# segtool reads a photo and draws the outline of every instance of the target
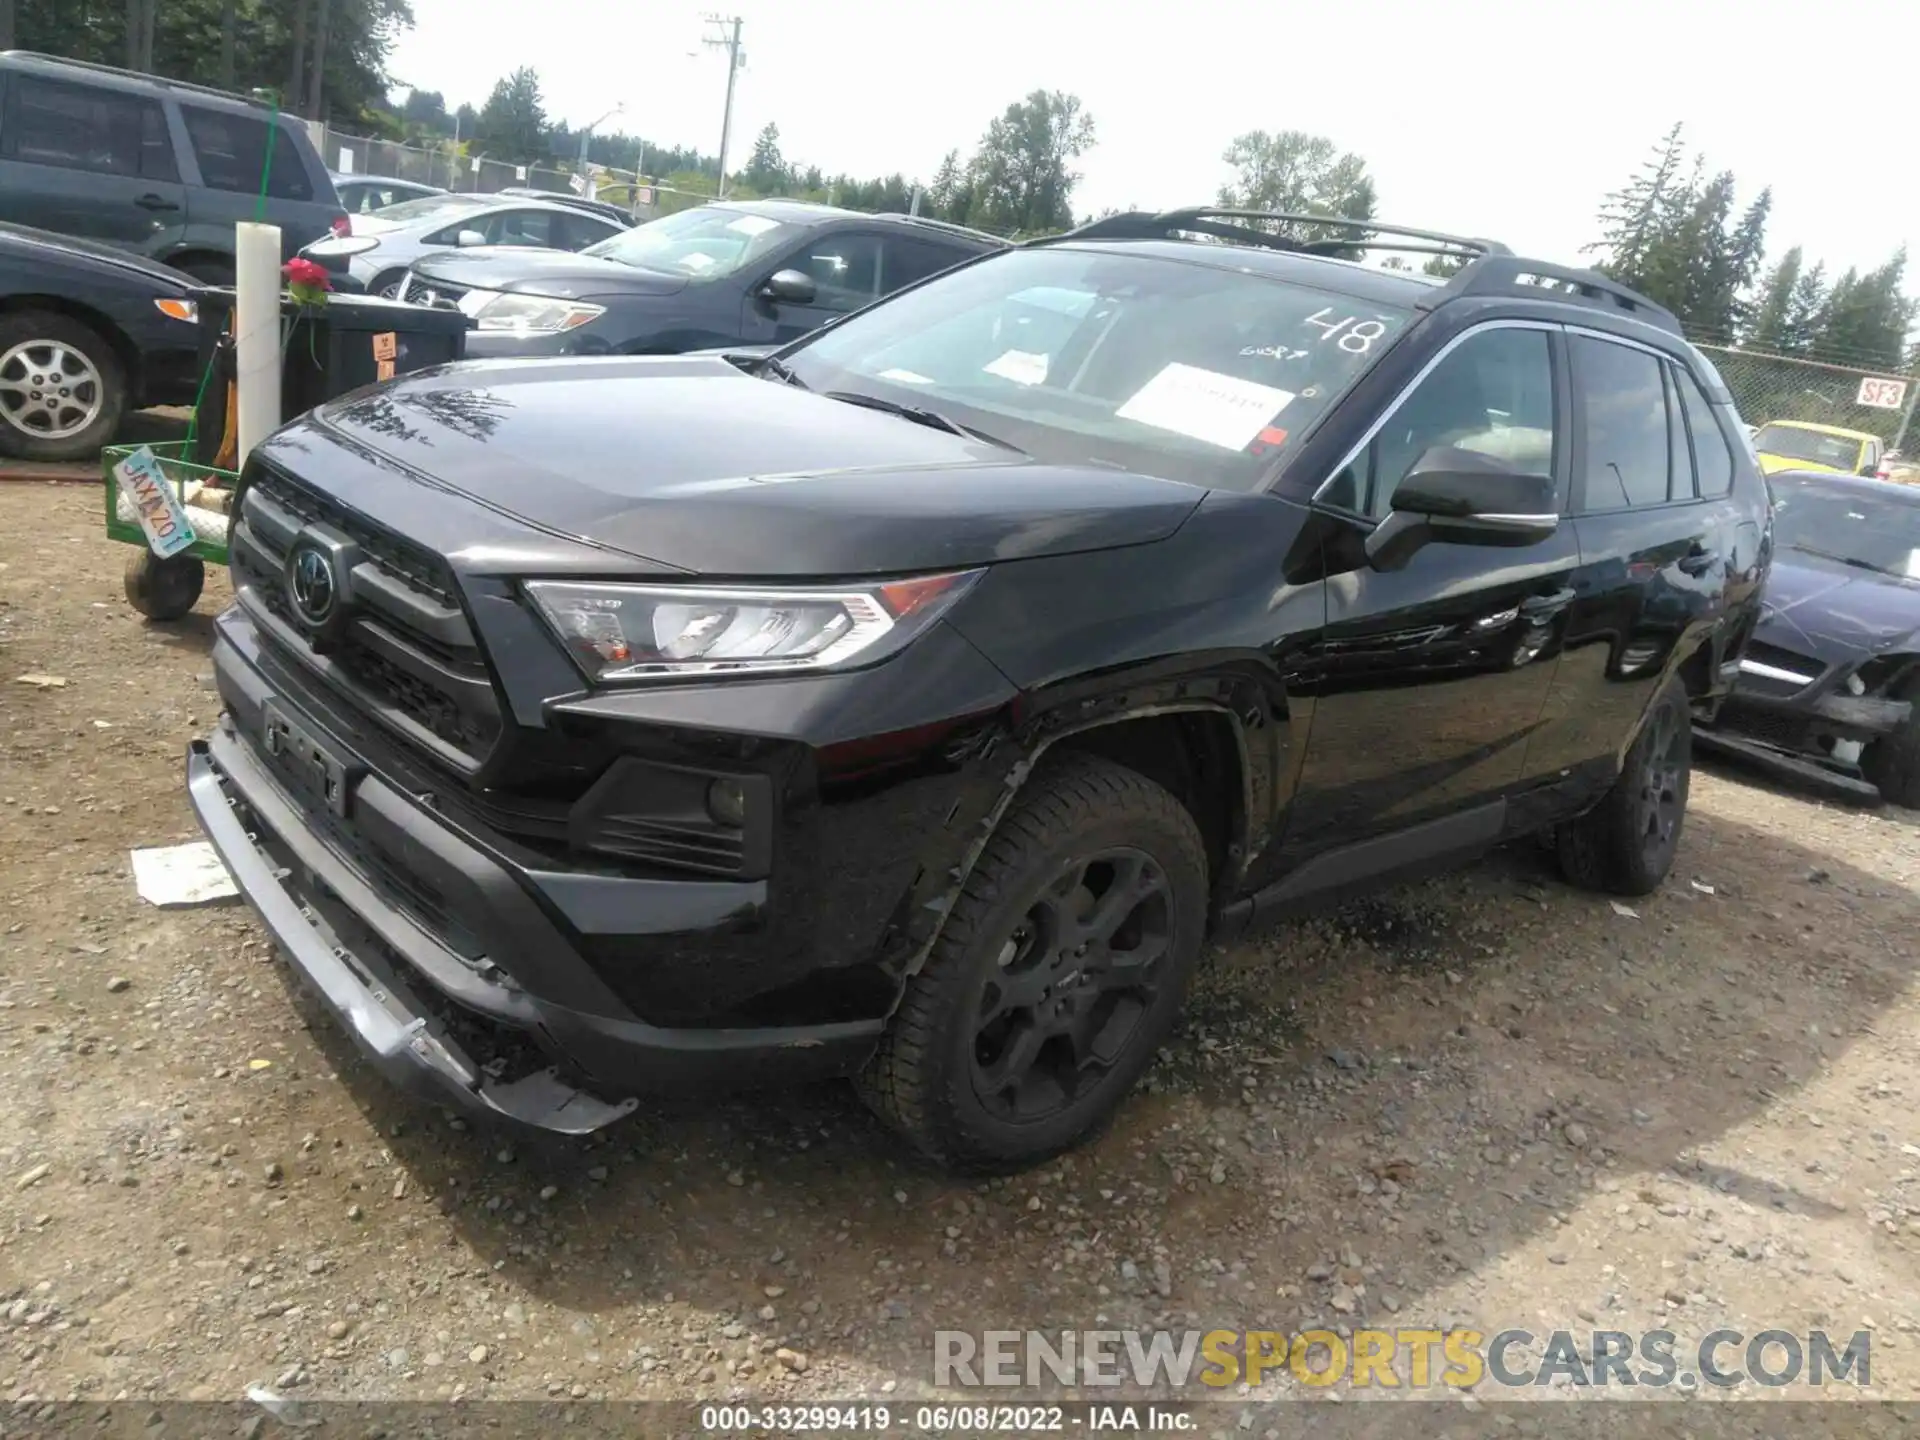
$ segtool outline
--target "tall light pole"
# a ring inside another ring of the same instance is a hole
[[[581,193],[588,198],[592,198],[588,166],[588,154],[590,141],[593,131],[607,119],[624,112],[623,102],[588,124],[583,130],[581,134],[578,162],[578,171],[583,188]]]
[[[720,144],[716,198],[724,198],[727,175],[726,165],[729,146],[737,72],[744,66],[744,53],[741,47],[742,20],[739,16],[727,17],[708,15],[705,21],[717,31],[702,41],[709,48],[725,50],[728,58],[728,67],[725,106]]]

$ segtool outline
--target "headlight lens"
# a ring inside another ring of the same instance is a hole
[[[459,301],[459,308],[476,319],[478,329],[485,331],[561,332],[577,328],[604,313],[602,306],[529,295],[480,292],[470,292]]]
[[[870,662],[895,652],[928,627],[965,592],[981,571],[916,577],[864,587],[714,588],[668,585],[651,586],[545,581],[526,582],[525,590],[587,676],[596,681],[823,670]]]

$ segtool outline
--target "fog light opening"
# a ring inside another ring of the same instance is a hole
[[[717,779],[708,786],[706,804],[711,818],[720,825],[734,829],[744,828],[746,798],[743,787],[739,781],[731,779]]]

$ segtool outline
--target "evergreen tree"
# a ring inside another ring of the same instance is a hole
[[[524,66],[496,83],[477,120],[473,137],[474,152],[521,163],[549,155],[548,127],[536,71]]]
[[[747,165],[738,177],[759,196],[783,194],[791,187],[791,173],[781,153],[777,124],[769,122],[761,131],[756,139]]]
[[[1789,329],[1794,299],[1802,271],[1803,255],[1801,247],[1795,245],[1769,272],[1744,342],[1755,349],[1775,353],[1785,353],[1790,342]]]

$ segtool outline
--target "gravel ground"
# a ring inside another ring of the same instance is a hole
[[[1272,933],[1214,956],[1175,1043],[1104,1140],[1035,1174],[980,1185],[920,1168],[840,1088],[661,1104],[600,1138],[576,1143],[475,1130],[391,1092],[296,990],[243,907],[157,912],[135,897],[128,848],[198,838],[181,790],[182,748],[217,712],[205,652],[225,583],[213,577],[197,614],[169,627],[144,624],[121,600],[119,571],[130,550],[100,539],[97,493],[14,483],[0,496],[0,1398],[236,1399],[254,1381],[300,1396],[371,1398],[913,1397],[929,1391],[934,1328],[1430,1326],[1873,1332],[1873,1390],[1909,1399],[1920,1393],[1914,1248],[1920,1231],[1920,1009],[1908,987],[1920,845],[1913,812],[1853,812],[1777,792],[1733,770],[1700,772],[1677,871],[1661,893],[1626,910],[1563,886],[1532,847]],[[57,689],[17,682],[33,671],[65,677]]]

